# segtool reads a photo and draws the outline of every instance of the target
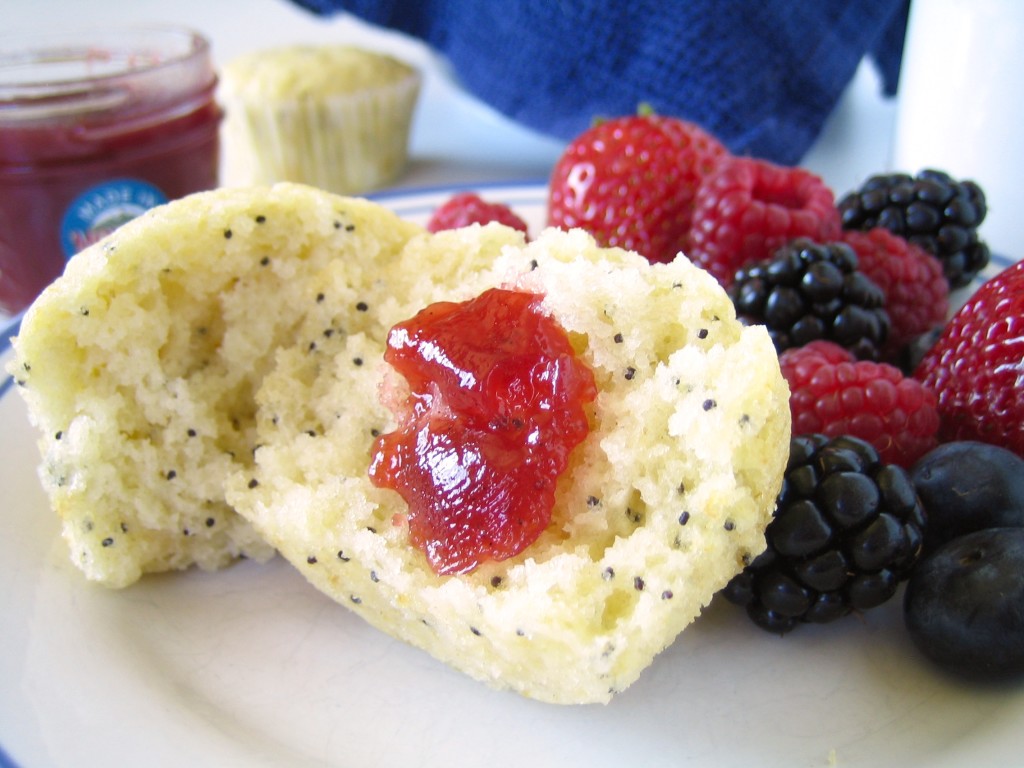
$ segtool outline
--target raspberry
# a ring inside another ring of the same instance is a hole
[[[684,248],[691,221],[694,197],[701,180],[728,151],[718,140],[695,124],[680,119],[647,113],[601,121],[574,139],[556,163],[549,183],[548,220],[550,225],[564,229],[579,227],[586,230],[602,245],[620,247],[638,252],[653,262],[670,262]]]
[[[892,324],[884,358],[895,359],[903,348],[919,337],[942,325],[945,321],[949,305],[949,287],[940,262],[933,256],[919,247],[883,228],[877,227],[867,231],[850,230],[842,232],[840,240],[853,248],[857,255],[860,270],[880,287],[885,296],[885,306]]]
[[[793,435],[820,433],[830,436],[849,434],[871,443],[885,462],[909,468],[915,461],[936,446],[939,421],[935,395],[913,378],[906,377],[896,368],[888,364],[854,360],[848,352],[832,343],[820,341],[784,352],[780,357],[780,367],[791,389],[790,403]]]
[[[427,225],[427,229],[432,232],[459,228],[475,224],[486,224],[492,222],[497,222],[528,234],[528,225],[509,206],[503,203],[486,201],[476,193],[464,192],[453,196],[435,210]]]
[[[827,623],[855,611],[866,611],[891,599],[900,583],[908,577],[921,552],[925,520],[923,508],[904,469],[884,462],[869,444],[849,436],[804,435],[792,438],[790,457],[773,518],[766,529],[767,549],[730,582],[723,594],[733,603],[745,607],[751,619],[764,630],[784,634],[802,623]]]
[[[978,238],[977,228],[986,217],[987,207],[984,192],[976,183],[969,181],[958,182],[945,173],[937,170],[924,170],[913,177],[904,173],[884,174],[871,177],[859,189],[845,195],[838,203],[843,228],[866,230],[881,227],[903,237],[937,257],[943,265],[944,273],[952,289],[966,286],[989,262],[990,253],[987,245]]]
[[[687,255],[726,286],[730,284],[737,270],[751,263],[768,258],[774,250],[792,239],[803,236],[821,243],[837,239],[841,228],[833,194],[820,178],[803,169],[775,165],[764,160],[729,156],[720,163],[715,170],[707,175],[696,193],[695,208],[687,242]]]
[[[884,294],[858,268],[857,257],[850,247],[842,243],[820,244],[800,237],[777,249],[771,259],[740,269],[727,290],[736,308],[739,319],[746,324],[765,324],[778,352],[819,339],[831,340],[848,349],[858,358],[876,359],[889,331],[889,320],[884,307]]]
[[[926,353],[913,375],[937,394],[941,422],[940,437],[943,441],[976,440],[1002,446],[1024,457],[1024,306],[1024,262],[1017,262],[981,286],[945,327],[935,345]]]

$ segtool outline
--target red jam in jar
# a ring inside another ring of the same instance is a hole
[[[27,306],[63,269],[67,258],[152,206],[218,185],[220,110],[215,100],[216,77],[207,40],[190,30],[168,26],[0,36],[0,311],[13,314]]]

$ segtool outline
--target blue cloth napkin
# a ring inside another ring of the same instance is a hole
[[[635,113],[640,103],[647,103],[658,113],[686,118],[709,129],[735,153],[753,155],[784,164],[799,163],[866,55],[877,63],[886,95],[896,92],[909,0],[633,0],[292,0],[320,15],[347,11],[369,22],[419,38],[446,56],[464,88],[508,117],[542,133],[567,140],[589,127],[595,118]]]

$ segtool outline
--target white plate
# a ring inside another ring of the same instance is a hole
[[[121,592],[89,585],[72,566],[35,474],[37,454],[22,402],[4,377],[0,397],[0,488],[6,501],[0,533],[0,765],[36,766],[490,766],[787,766],[1001,766],[1022,764],[1024,689],[977,690],[955,684],[933,672],[914,651],[902,626],[898,601],[829,626],[802,628],[782,639],[757,630],[734,606],[717,601],[633,686],[607,706],[558,707],[492,691],[366,626],[358,617],[320,595],[282,560],[263,566],[243,562],[218,574],[189,573],[151,577]],[[483,195],[513,203],[535,230],[543,225],[544,193],[540,186],[487,186]],[[453,190],[438,189],[379,199],[409,217],[423,221]],[[11,354],[3,333],[2,360]]]

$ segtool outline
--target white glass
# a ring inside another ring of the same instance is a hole
[[[927,167],[942,169],[959,179],[973,179],[985,189],[989,212],[979,231],[992,250],[1016,261],[1024,257],[1024,137],[1024,3],[1019,0],[915,0],[911,7],[899,89],[899,102],[894,137],[893,169],[913,173]]]

